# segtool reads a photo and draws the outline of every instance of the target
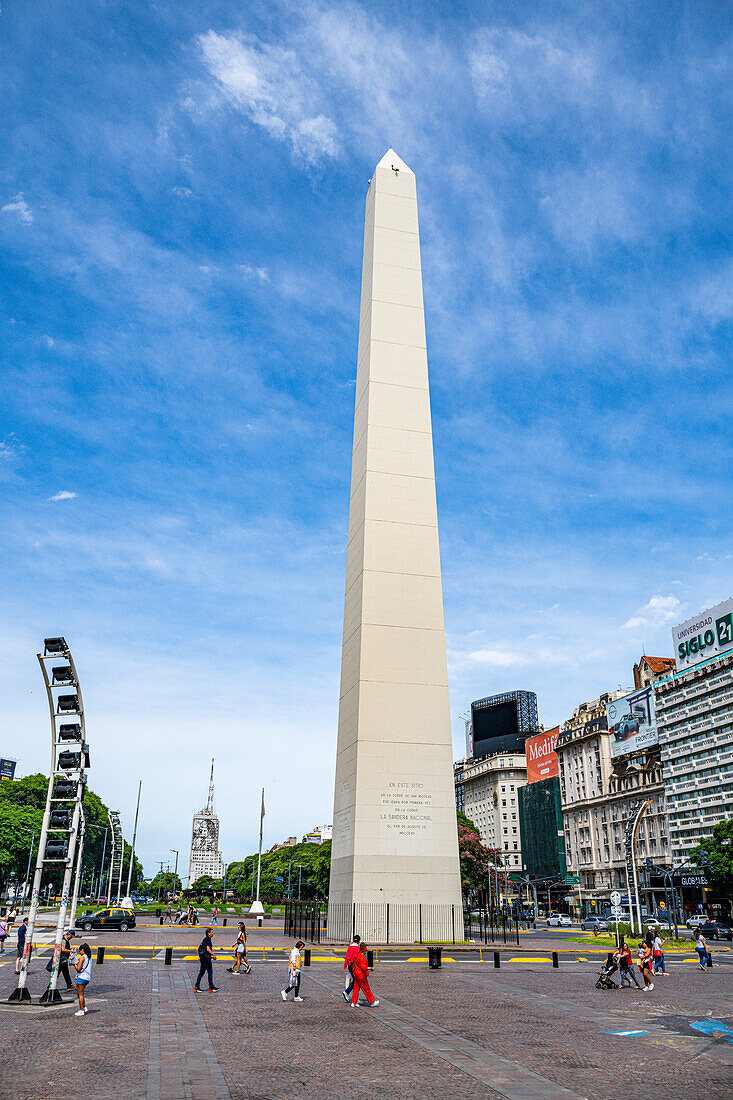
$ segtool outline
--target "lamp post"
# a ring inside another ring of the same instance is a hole
[[[176,894],[177,886],[177,870],[179,855],[179,851],[172,849],[170,851],[175,853],[176,858],[175,863],[174,875],[173,880],[173,889],[174,899]]]

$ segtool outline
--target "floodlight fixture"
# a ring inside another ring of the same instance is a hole
[[[82,735],[81,726],[78,724],[61,724],[57,731],[57,737],[59,742],[70,741],[81,741]]]
[[[52,797],[57,800],[64,799],[72,799],[76,797],[77,785],[75,781],[64,779],[57,779],[54,785]]]
[[[75,684],[75,679],[73,669],[68,665],[63,665],[61,666],[54,666],[52,669],[52,679],[54,684]]]
[[[67,771],[68,770],[75,770],[81,767],[81,752],[64,751],[59,754],[57,763],[59,770]]]
[[[44,639],[44,655],[64,654],[68,653],[68,646],[64,637],[53,637]]]
[[[51,811],[49,822],[51,828],[56,829],[69,829],[71,822],[71,812],[67,809],[57,809]]]
[[[79,712],[79,699],[77,694],[72,694],[70,695],[60,695],[57,700],[57,708],[58,712]]]
[[[53,837],[48,839],[46,843],[45,854],[46,859],[65,859],[68,851],[68,837],[58,838]]]

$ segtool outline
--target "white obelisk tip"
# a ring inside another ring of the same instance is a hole
[[[377,165],[377,169],[384,168],[391,168],[411,174],[415,174],[412,171],[391,147],[390,147]]]

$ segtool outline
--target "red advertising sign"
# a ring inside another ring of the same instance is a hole
[[[558,776],[559,772],[558,759],[555,751],[559,733],[559,726],[540,734],[527,739],[525,745],[527,760],[527,782],[531,783]]]

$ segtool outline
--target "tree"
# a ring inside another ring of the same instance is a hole
[[[699,865],[701,856],[705,855],[711,863],[706,869],[710,887],[714,894],[720,897],[733,897],[733,819],[729,818],[714,825],[712,837],[703,839],[691,852],[691,858]]]
[[[19,780],[0,782],[0,879],[6,881],[14,875],[21,883],[25,878],[30,843],[35,828],[35,836],[31,864],[31,879],[35,866],[39,837],[48,786],[48,777],[36,772]],[[83,800],[86,828],[82,865],[83,873],[83,892],[90,888],[102,869],[102,893],[106,891],[107,877],[111,852],[109,829],[108,808],[92,790],[86,789]],[[56,864],[44,871],[44,884],[51,883],[57,891],[61,886],[64,870],[62,865]],[[131,851],[130,845],[125,842],[122,884],[125,891]],[[132,888],[141,880],[143,871],[142,866],[136,857],[133,865]],[[104,850],[106,865],[102,868],[102,854]],[[105,829],[107,837],[105,846]]]
[[[491,882],[492,889],[496,889],[496,873],[494,858],[496,854],[500,854],[500,850],[485,847],[476,826],[463,813],[457,812],[459,853],[462,890],[465,895],[474,890],[487,890]]]
[[[178,894],[182,889],[182,883],[180,877],[170,872],[159,872],[151,881],[148,888],[150,896],[157,900],[158,894],[158,888],[160,884],[160,895],[161,899],[165,899],[167,893],[170,892]]]

